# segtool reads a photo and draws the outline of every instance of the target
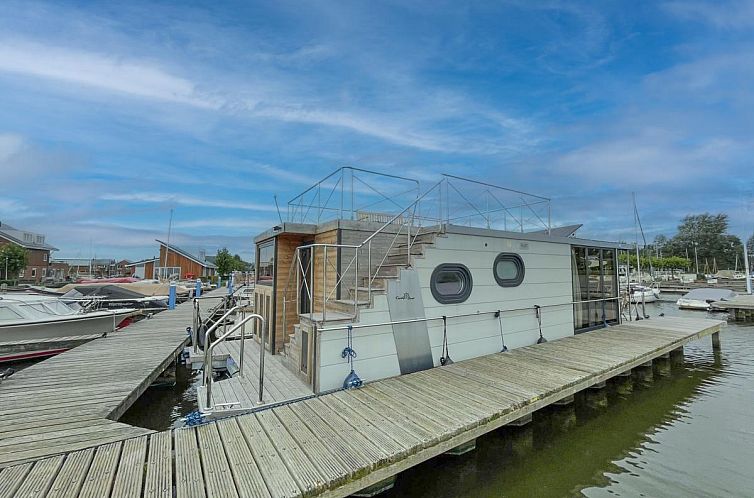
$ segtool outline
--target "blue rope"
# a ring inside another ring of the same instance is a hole
[[[205,422],[204,418],[199,411],[192,411],[184,417],[185,424],[190,427],[199,425]]]
[[[353,361],[357,356],[357,354],[353,348],[353,326],[349,324],[347,327],[347,345],[341,353],[341,357],[346,359],[347,357],[350,368],[350,372],[345,379],[343,385],[344,389],[358,388],[364,383],[355,372],[353,366]]]

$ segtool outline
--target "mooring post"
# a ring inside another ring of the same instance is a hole
[[[712,334],[712,342],[713,350],[716,351],[720,351],[721,347],[720,338],[719,336],[720,332],[718,331]]]
[[[202,282],[200,278],[198,278],[196,279],[195,290],[195,297],[200,297],[202,292]]]
[[[176,284],[175,282],[171,282],[169,286],[169,299],[168,308],[171,310],[175,309],[176,303]]]

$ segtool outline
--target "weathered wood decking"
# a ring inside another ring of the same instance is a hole
[[[545,343],[369,384],[360,389],[343,391],[189,428],[161,432],[71,452],[0,470],[0,496],[21,496],[163,496],[220,497],[252,496],[273,497],[313,495],[346,496],[467,442],[538,409],[647,362],[703,336],[719,332],[723,322],[710,320],[666,318],[635,322]]]
[[[70,451],[150,433],[153,431],[120,423],[116,421],[180,353],[188,338],[185,328],[192,323],[193,308],[190,302],[129,326],[105,337],[94,340],[18,372],[0,384],[0,467],[11,463]],[[4,487],[0,481],[0,497]]]
[[[259,379],[260,345],[255,339],[246,339],[244,347],[244,376],[236,375],[230,378],[213,382],[212,391],[212,401],[215,406],[214,415],[221,416],[242,410],[246,411],[259,407]],[[271,355],[267,353],[265,359],[265,371],[263,391],[263,405],[285,401],[312,395],[312,389],[282,363],[285,359],[280,355]],[[240,366],[240,339],[219,343],[213,354],[227,354]],[[201,385],[197,390],[198,403],[201,410],[206,412],[206,389]]]

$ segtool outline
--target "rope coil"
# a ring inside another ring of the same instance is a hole
[[[357,356],[357,354],[353,348],[353,325],[349,324],[347,327],[347,345],[343,350],[341,354],[342,358],[347,359],[350,367],[350,372],[345,379],[343,385],[344,389],[360,388],[363,382],[355,372],[353,366],[353,361]]]

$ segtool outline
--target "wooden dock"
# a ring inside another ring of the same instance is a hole
[[[243,411],[247,411],[265,405],[313,395],[312,389],[283,363],[285,356],[265,354],[265,369],[263,403],[259,405],[259,371],[260,345],[256,339],[246,339],[244,346],[244,376],[236,374],[230,378],[213,382],[212,391],[212,401],[215,408],[211,410],[206,405],[206,389],[202,386],[197,387],[197,398],[201,413],[211,413],[215,418]],[[241,362],[240,339],[220,343],[214,350],[215,355],[229,355],[237,365]]]
[[[13,462],[57,454],[150,433],[154,431],[117,422],[117,420],[181,352],[188,339],[185,328],[192,323],[193,309],[191,303],[186,303],[131,325],[119,331],[89,342],[20,371],[0,384],[0,466]],[[0,480],[0,497],[4,488]]]
[[[455,364],[367,384],[361,389],[342,391],[188,428],[149,434],[120,435],[121,441],[112,442],[116,437],[93,436],[89,441],[89,448],[73,451],[61,445],[46,451],[47,457],[0,470],[0,496],[290,497],[299,496],[346,496],[382,481],[424,461],[458,447],[537,410],[653,360],[702,337],[713,334],[713,344],[719,347],[719,332],[724,323],[716,320],[664,318],[633,322],[538,345],[464,361]],[[3,462],[33,458],[33,452],[12,450],[3,454]],[[30,430],[28,440],[33,446],[39,435]]]
[[[735,321],[751,322],[754,321],[754,295],[740,294],[733,299],[724,301],[717,301],[712,303],[713,307],[728,311],[730,320]]]

